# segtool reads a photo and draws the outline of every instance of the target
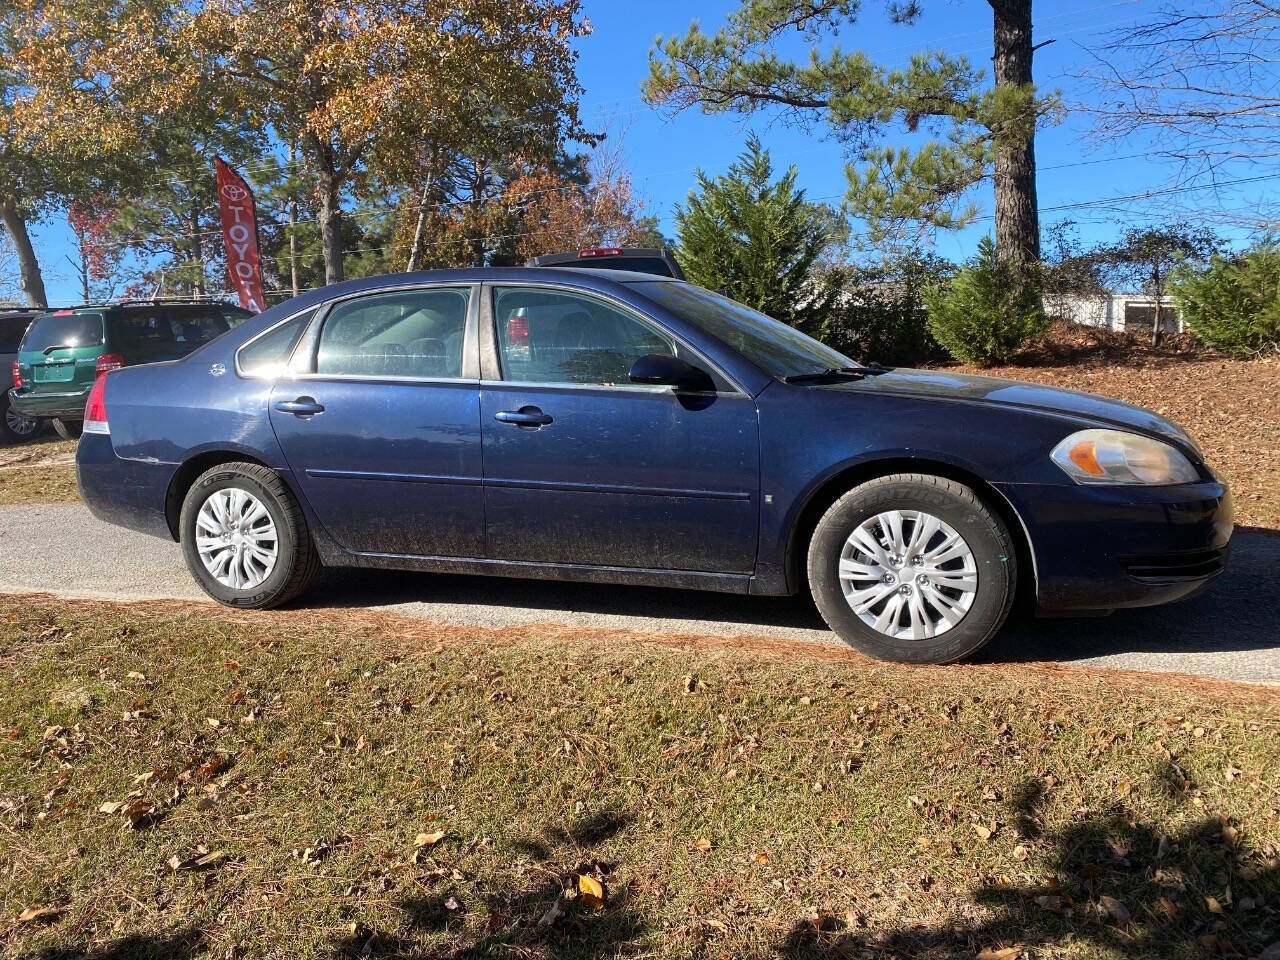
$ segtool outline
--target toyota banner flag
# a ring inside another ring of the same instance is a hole
[[[220,158],[215,158],[216,183],[229,276],[242,308],[258,313],[264,309],[264,298],[260,264],[255,208],[252,193],[242,177]]]

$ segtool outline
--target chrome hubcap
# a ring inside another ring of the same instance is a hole
[[[196,517],[196,547],[204,567],[220,584],[235,589],[248,589],[258,586],[269,577],[275,566],[278,554],[278,542],[275,526],[265,506],[251,494],[240,488],[231,487],[213,492],[203,503]]]
[[[970,610],[978,589],[978,569],[971,549],[957,531],[937,517],[920,511],[896,510],[874,515],[855,528],[843,548],[839,563],[839,580],[846,601],[863,622],[880,633],[896,639],[922,640],[938,636],[955,627]]]
[[[26,436],[35,432],[39,423],[38,419],[27,417],[8,407],[5,412],[5,419],[6,425],[10,431],[17,435]]]

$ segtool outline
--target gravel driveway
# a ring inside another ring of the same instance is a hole
[[[332,572],[301,602],[309,606],[363,606],[439,622],[495,626],[544,622],[648,632],[764,636],[821,643],[835,643],[807,598],[762,598],[658,589],[443,575],[343,570]],[[1105,619],[1028,620],[1009,626],[981,655],[985,661],[1053,660],[1106,667],[1180,672],[1261,683],[1280,684],[1280,531],[1243,527],[1236,531],[1229,570],[1205,595],[1165,608],[1119,612]],[[99,523],[80,505],[0,506],[0,592],[40,591],[81,597],[206,599],[187,574],[178,545]]]

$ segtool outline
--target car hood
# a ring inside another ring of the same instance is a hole
[[[992,377],[952,373],[944,371],[897,368],[854,382],[833,385],[834,389],[961,401],[1042,411],[1089,422],[1090,426],[1115,427],[1171,439],[1199,454],[1194,442],[1185,431],[1169,420],[1147,409],[1111,399],[1078,391]]]

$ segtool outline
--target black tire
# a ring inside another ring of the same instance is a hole
[[[997,633],[1009,614],[1015,598],[1017,569],[1015,546],[1003,521],[968,486],[927,473],[885,476],[858,486],[837,500],[821,518],[811,539],[808,554],[808,578],[814,599],[829,627],[851,646],[878,659],[912,663],[950,663],[972,655]],[[895,638],[864,622],[847,601],[840,585],[839,564],[845,544],[858,526],[878,514],[893,510],[921,511],[942,520],[965,539],[976,563],[978,586],[971,605],[960,621],[939,635],[922,639]]]
[[[230,462],[213,467],[198,477],[187,493],[180,512],[179,528],[184,557],[191,573],[203,590],[221,604],[244,609],[264,609],[280,606],[296,598],[309,588],[320,568],[320,562],[300,506],[286,485],[274,471],[261,465],[244,462]],[[197,549],[195,532],[197,515],[205,502],[216,491],[232,487],[246,490],[265,506],[275,526],[277,537],[277,559],[271,573],[257,587],[241,590],[222,584],[206,569]]]
[[[79,420],[66,420],[59,418],[55,418],[51,421],[57,435],[65,440],[77,440],[81,437],[83,428],[83,421]]]
[[[25,417],[14,412],[11,417],[10,402],[6,391],[0,391],[0,443],[16,443],[25,441],[39,434],[44,424],[39,419]]]

